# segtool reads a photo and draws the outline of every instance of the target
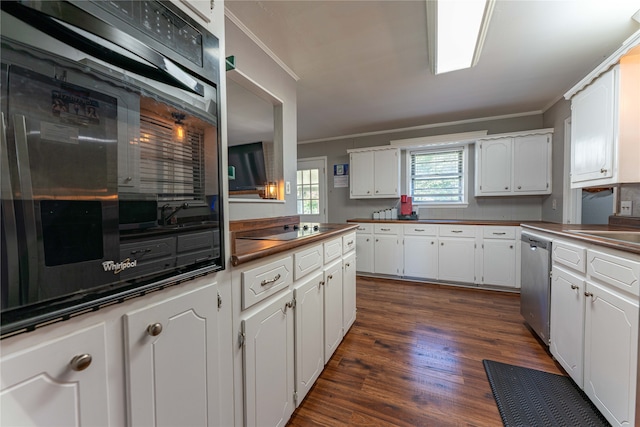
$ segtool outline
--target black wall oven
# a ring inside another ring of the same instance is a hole
[[[2,1],[0,88],[1,126],[0,132],[1,242],[1,333],[4,337],[92,309],[224,268],[220,168],[218,40],[168,1]]]

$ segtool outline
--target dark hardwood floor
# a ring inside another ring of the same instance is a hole
[[[519,294],[479,290],[456,287],[360,277],[357,281],[357,319],[312,389],[290,420],[289,426],[502,426],[501,420],[482,363],[483,358],[560,374],[564,374],[552,359],[546,349],[533,335],[524,323],[519,311]]]

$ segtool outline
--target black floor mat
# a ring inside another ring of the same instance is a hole
[[[483,364],[505,427],[578,426],[611,426],[608,422],[586,396],[569,377],[483,359]]]

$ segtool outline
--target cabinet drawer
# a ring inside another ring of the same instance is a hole
[[[434,225],[412,224],[408,224],[403,226],[404,235],[418,235],[433,236],[437,236],[438,226]]]
[[[373,232],[373,224],[369,223],[359,223],[357,228],[356,231],[358,234],[372,234]]]
[[[345,254],[350,251],[355,249],[356,243],[356,233],[350,233],[342,237],[342,243],[343,245],[342,249],[342,253]]]
[[[275,260],[267,264],[241,272],[242,282],[242,309],[246,309],[283,289],[287,288],[293,282],[293,276],[292,272],[293,266],[292,256]]]
[[[553,256],[553,262],[559,264],[569,267],[584,274],[586,270],[586,248],[561,241],[554,241],[552,246]]]
[[[342,238],[340,237],[335,239],[334,239],[324,243],[324,262],[325,264],[342,256]]]
[[[323,246],[321,243],[310,248],[299,251],[294,254],[294,280],[298,280],[323,265]]]
[[[482,227],[483,231],[483,238],[500,239],[508,239],[512,240],[516,238],[515,237],[516,232],[515,227],[503,227],[486,226]]]
[[[640,273],[640,262],[601,252],[593,250],[587,250],[587,271],[590,277],[636,296],[640,295],[640,287],[639,283]]]
[[[444,237],[476,237],[476,227],[472,226],[463,226],[447,225],[443,225],[439,227],[439,236]]]
[[[403,226],[398,224],[387,223],[384,223],[380,224],[374,224],[374,233],[377,234],[391,234],[396,235],[400,234]]]

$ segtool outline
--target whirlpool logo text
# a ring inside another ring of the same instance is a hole
[[[105,272],[111,271],[115,274],[119,274],[121,272],[126,269],[133,268],[137,267],[137,260],[132,261],[128,258],[120,262],[108,261],[103,262],[102,265]]]

